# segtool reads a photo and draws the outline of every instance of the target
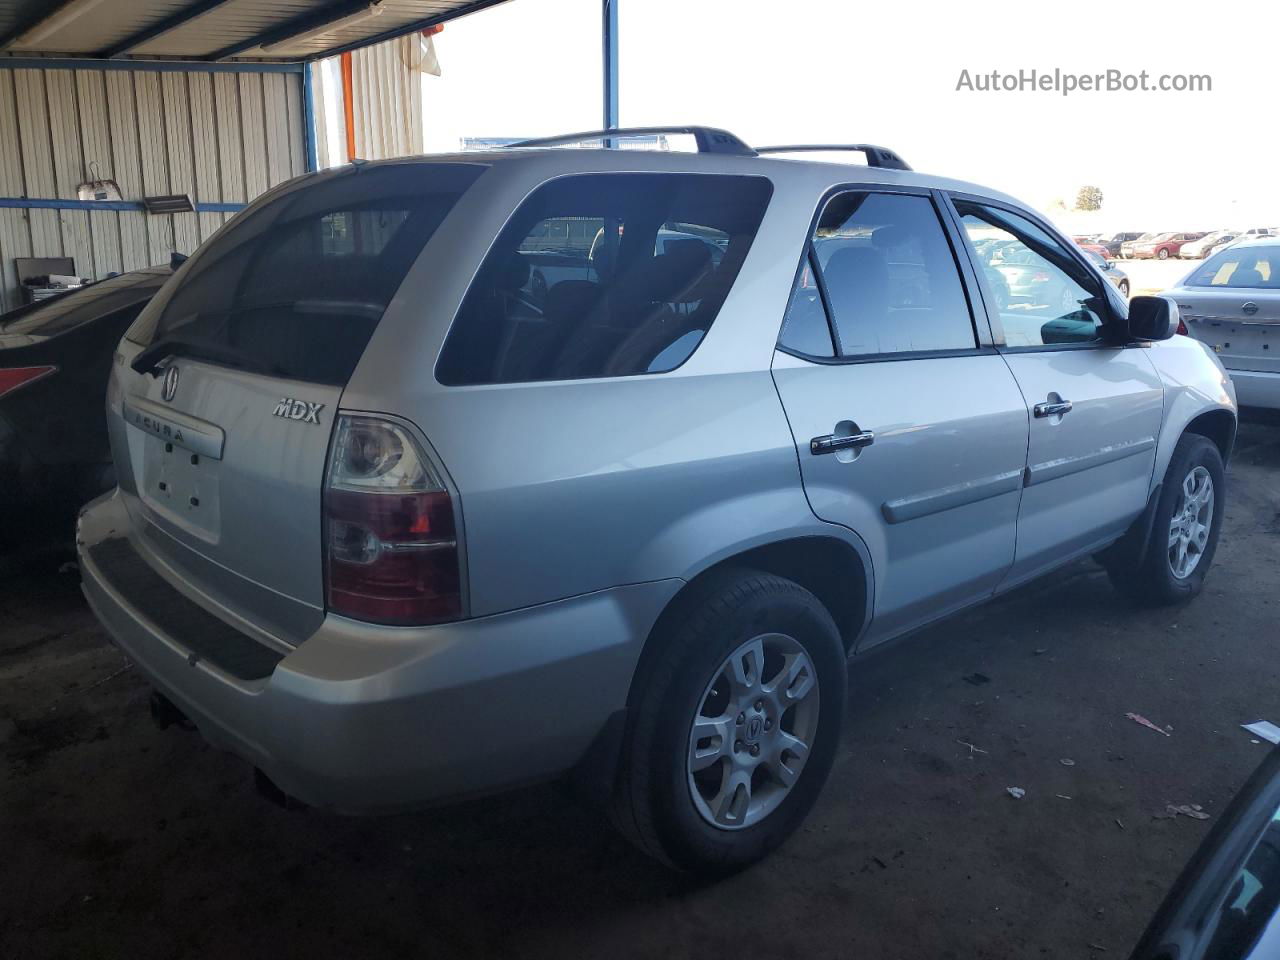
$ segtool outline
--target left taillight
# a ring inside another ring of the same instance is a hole
[[[326,592],[330,611],[360,620],[397,625],[422,625],[455,620],[462,616],[460,559],[452,498],[425,451],[409,430],[395,421],[369,416],[339,415],[324,495]]]
[[[21,388],[56,373],[58,368],[51,365],[43,365],[14,368],[0,368],[0,398]]]

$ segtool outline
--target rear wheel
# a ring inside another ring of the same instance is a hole
[[[1121,280],[1118,286],[1120,292],[1126,299],[1129,297],[1130,287],[1128,280]]]
[[[1160,248],[1157,252],[1158,259],[1162,260],[1166,260],[1170,257],[1170,252],[1168,248]]]
[[[1166,604],[1190,599],[1200,592],[1216,550],[1224,508],[1225,474],[1219,449],[1207,437],[1186,433],[1177,444],[1160,492],[1145,553],[1137,563],[1111,566],[1108,571],[1113,582],[1122,592],[1146,602]]]
[[[768,574],[740,569],[717,574],[695,589],[666,628],[651,639],[656,646],[638,677],[613,811],[615,822],[644,851],[683,870],[724,874],[749,865],[780,845],[807,815],[827,778],[837,747],[846,694],[846,659],[837,628],[823,605],[799,584]]]

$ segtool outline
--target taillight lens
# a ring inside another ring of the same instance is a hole
[[[352,618],[395,625],[421,625],[457,619],[462,615],[460,568],[453,509],[449,493],[416,439],[396,422],[372,417],[341,415],[338,420],[325,494],[327,598],[330,611]]]
[[[45,365],[4,369],[0,367],[0,398],[20,388],[52,374],[57,371],[57,366]]]
[[[1189,336],[1189,331],[1184,320],[1180,318],[1176,330],[1176,334],[1187,335]]]

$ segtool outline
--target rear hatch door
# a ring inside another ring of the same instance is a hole
[[[344,386],[403,278],[454,203],[484,167],[443,164],[386,164],[315,179],[264,199],[203,247],[121,341],[111,396],[113,452],[136,535],[145,553],[171,571],[175,586],[212,601],[245,624],[292,645],[306,639],[323,620],[322,492],[330,435]]]

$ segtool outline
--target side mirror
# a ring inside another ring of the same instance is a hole
[[[1169,339],[1176,333],[1180,320],[1178,308],[1172,300],[1159,296],[1134,296],[1129,300],[1127,318],[1117,318],[1117,332],[1124,342],[1145,341],[1160,341]]]
[[[171,251],[170,266],[171,270],[175,271],[189,258],[188,255],[175,251]]]

